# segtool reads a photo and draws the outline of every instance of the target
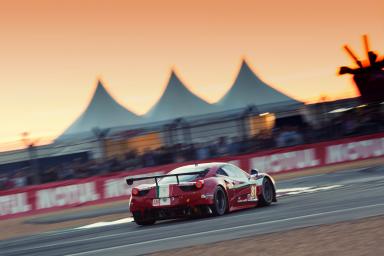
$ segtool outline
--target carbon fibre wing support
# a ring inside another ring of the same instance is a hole
[[[155,179],[156,186],[158,186],[158,179],[164,178],[167,177],[176,177],[177,183],[177,184],[181,183],[179,181],[179,176],[194,175],[199,175],[199,177],[204,177],[208,171],[209,170],[202,170],[204,171],[191,172],[187,173],[173,174],[157,175],[151,176],[146,176],[134,178],[134,177],[126,179],[126,183],[129,185],[132,185],[134,181],[137,181],[151,179]]]

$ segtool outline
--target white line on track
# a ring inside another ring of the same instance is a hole
[[[104,224],[94,223],[89,225],[76,228],[66,229],[61,230],[57,231],[53,231],[45,232],[41,234],[38,234],[27,237],[21,238],[15,240],[16,242],[27,241],[35,239],[38,237],[47,236],[55,236],[57,235],[69,233],[76,232],[82,229],[94,228],[102,226],[106,226],[125,223],[131,221],[125,221],[127,218],[123,219],[117,220],[116,221],[112,221],[113,223],[114,224],[110,224],[102,225]],[[91,238],[88,239],[90,240],[94,240],[100,238],[105,238],[112,237],[134,233],[139,233],[147,231],[145,230],[137,230],[139,231],[134,231],[114,234],[97,237]],[[278,198],[279,197],[286,194],[284,190],[292,190],[289,192],[293,192],[298,190],[298,188],[293,188],[289,189],[281,189],[276,192],[281,192],[281,194],[278,194]],[[253,213],[243,213],[245,214],[240,214],[235,216],[231,216],[229,217],[233,219],[233,218],[242,217],[248,215],[255,214]],[[204,219],[200,221],[195,222],[197,223],[202,222],[207,222],[214,221],[214,219]],[[306,187],[306,188],[310,189],[314,187]],[[225,216],[221,218],[225,218],[230,216],[226,216]],[[327,189],[332,189],[332,185],[331,188],[327,187]],[[338,187],[343,185],[335,185],[338,186]],[[304,178],[309,178],[307,177],[301,177]],[[318,176],[322,176],[320,175],[315,175]],[[82,240],[85,241],[87,240]]]
[[[51,236],[59,235],[64,234],[70,233],[77,232],[80,230],[76,228],[71,228],[73,229],[67,229],[59,231],[52,231],[41,234],[15,240],[17,241],[15,242],[26,241],[31,240],[36,238],[37,237],[41,237],[46,235]],[[79,241],[90,241],[101,238],[107,238],[120,236],[125,235],[123,236],[128,235],[140,233],[148,231],[148,229],[141,229],[143,230],[138,230],[125,232],[121,233],[117,233],[109,235],[99,236],[81,240],[76,240]],[[230,215],[221,216],[220,219],[230,218],[232,219],[244,217],[245,216],[254,214],[254,212],[251,212],[247,213],[240,213],[234,216]],[[217,220],[214,218],[212,219],[205,219],[197,220],[193,223],[196,224],[200,223],[202,222],[207,223]],[[180,224],[181,228],[184,226],[189,225],[189,223],[184,223],[186,224]],[[63,244],[72,243],[74,242],[63,242],[65,243],[60,243]]]
[[[320,216],[332,214],[336,214],[348,212],[357,210],[362,209],[372,208],[382,206],[384,206],[384,202],[379,204],[376,204],[345,209],[338,210],[325,212],[306,215],[277,220],[268,221],[260,223],[255,223],[251,224],[219,229],[183,235],[158,239],[147,241],[140,242],[124,245],[100,249],[84,252],[74,254],[70,254],[70,256],[89,255],[96,253],[105,252],[116,249],[132,247],[133,246],[143,245],[158,242],[173,240],[183,238],[198,236],[220,232],[226,232],[240,229],[245,228],[267,225],[275,223],[280,223],[289,221],[302,219]],[[77,242],[84,241],[82,240],[76,241]],[[101,236],[97,238],[102,238]]]
[[[131,218],[125,218],[113,221],[107,222],[99,222],[83,226],[75,228],[76,229],[88,229],[92,228],[108,226],[115,225],[117,225],[132,222],[133,220],[133,218],[129,217]]]
[[[331,185],[333,186],[315,187],[297,187],[286,189],[280,189],[276,191],[278,193],[278,197],[284,195],[293,195],[305,193],[311,193],[315,192],[328,190],[340,187],[342,187],[342,185]],[[76,229],[88,229],[102,227],[115,225],[133,222],[133,218],[124,218],[118,220],[107,222],[99,222],[79,227],[75,228]]]
[[[312,193],[322,191],[330,190],[336,188],[343,187],[343,185],[330,185],[332,186],[313,187],[296,187],[284,189],[278,189],[276,192],[278,197],[284,195],[293,195],[305,193]]]
[[[332,185],[334,186],[314,187],[296,187],[287,189],[283,189],[277,190],[278,196],[287,195],[293,195],[305,193],[311,193],[320,191],[329,190],[335,188],[342,187],[342,185]],[[106,222],[99,222],[79,227],[75,228],[76,229],[88,229],[102,227],[116,225],[132,222],[133,222],[133,218],[125,218],[117,220]]]
[[[342,187],[342,185],[331,185],[333,186],[315,187],[296,187],[287,189],[283,189],[277,190],[278,196],[287,195],[293,195],[305,193],[311,193],[315,192],[328,190],[340,187]],[[88,229],[102,227],[115,225],[133,222],[133,218],[124,218],[118,220],[107,222],[99,222],[79,227],[75,228],[76,229]]]
[[[34,235],[27,237],[16,239],[15,242],[19,242],[32,240],[38,237],[47,236],[53,236],[70,233],[77,232],[82,229],[85,230],[89,228],[96,228],[102,226],[107,226],[110,224],[102,225],[98,223],[94,223],[89,225],[75,228],[67,229],[56,231],[52,231],[46,232],[42,234]],[[101,238],[107,238],[116,237],[129,234],[135,234],[144,232],[148,231],[145,229],[143,230],[138,230],[112,234],[111,235],[107,235],[80,240],[78,241],[92,241]],[[220,218],[231,218],[231,219],[244,217],[245,216],[255,214],[252,212],[250,213],[243,213],[233,216],[223,216]],[[205,223],[215,221],[215,219],[201,219],[203,220],[198,220],[194,223],[197,224],[203,221],[205,225]],[[118,220],[112,222],[114,223],[111,225],[126,223],[127,218]],[[276,192],[283,192],[277,196],[285,195],[287,191],[283,191],[286,189],[281,189]],[[300,188],[293,188],[287,189],[291,192],[300,190]],[[60,244],[70,244],[74,242],[64,242]],[[305,189],[310,189],[314,187],[305,187]],[[336,185],[339,186],[341,185]],[[57,244],[52,244],[55,245]]]

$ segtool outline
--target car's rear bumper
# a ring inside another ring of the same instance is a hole
[[[147,209],[139,211],[133,211],[132,213],[135,219],[145,220],[147,219],[164,220],[168,219],[185,218],[195,216],[200,216],[209,214],[211,212],[208,206],[200,205],[202,206],[183,206],[163,208],[157,208]]]
[[[192,193],[189,193],[178,196],[172,196],[168,198],[164,199],[132,197],[130,204],[130,211],[135,215],[141,219],[148,217],[154,217],[157,219],[165,219],[174,218],[192,215],[192,214],[201,212],[204,206],[213,205],[213,195],[209,194]]]

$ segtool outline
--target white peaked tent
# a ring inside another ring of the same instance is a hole
[[[253,105],[259,108],[259,110],[266,111],[271,111],[281,109],[283,109],[288,106],[296,106],[297,107],[303,104],[303,103],[292,98],[273,88],[265,83],[260,79],[256,75],[251,69],[245,60],[243,60],[240,70],[232,87],[215,105],[222,111],[238,109]]]
[[[161,97],[158,101],[145,115],[146,122],[154,122],[175,119],[180,117],[184,117],[200,115],[214,112],[215,106],[206,102],[191,92],[180,80],[174,71],[172,71],[166,88]]]
[[[104,129],[135,124],[139,122],[140,118],[136,115],[128,110],[118,103],[112,97],[107,91],[101,82],[102,81],[98,81],[97,87],[89,104],[84,112],[79,116],[75,122],[71,124],[57,140],[64,139],[78,135],[83,135],[87,133],[91,133],[94,128]]]

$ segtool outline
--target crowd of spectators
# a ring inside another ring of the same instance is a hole
[[[270,131],[261,131],[255,135],[244,138],[237,136],[223,136],[211,141],[197,143],[183,144],[181,143],[170,146],[165,146],[152,150],[147,149],[140,153],[134,150],[126,152],[123,156],[110,158],[103,160],[90,160],[76,159],[72,161],[63,163],[40,170],[40,177],[39,182],[43,183],[66,180],[76,178],[81,178],[121,171],[181,162],[210,159],[223,156],[243,154],[276,148],[286,147],[355,135],[365,134],[378,132],[384,130],[384,118],[382,112],[374,111],[363,111],[348,111],[345,113],[334,116],[328,116],[326,122],[323,122],[316,126],[312,126],[305,123],[299,125],[289,124],[274,128]],[[0,190],[22,187],[33,183],[33,173],[28,166],[13,173],[0,173]]]
[[[25,186],[31,184],[31,180],[28,180],[28,170],[24,169],[21,169],[12,174],[4,173],[0,173],[0,190],[5,190],[13,188],[20,188]]]

